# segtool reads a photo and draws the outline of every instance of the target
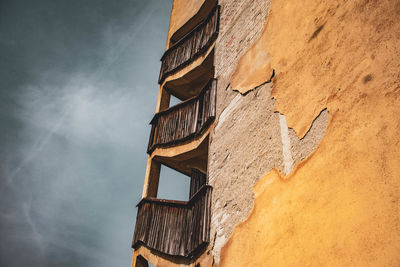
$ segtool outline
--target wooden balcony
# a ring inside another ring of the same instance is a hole
[[[152,127],[148,147],[148,151],[149,155],[157,146],[173,145],[191,138],[199,134],[214,120],[215,116],[216,96],[217,80],[211,79],[203,89],[198,96],[189,99],[164,111],[157,113],[154,117],[151,122]]]
[[[166,77],[184,67],[197,58],[209,48],[218,35],[219,25],[219,17],[220,7],[216,6],[210,13],[210,14],[205,20],[200,23],[191,31],[180,40],[168,49],[164,54],[161,59],[162,62],[160,71],[159,80],[160,85],[164,81]]]
[[[134,236],[132,246],[135,249],[142,245],[162,253],[173,256],[179,256],[189,258],[194,255],[208,244],[210,240],[210,231],[211,199],[212,187],[208,185],[203,185],[191,198],[188,202],[182,201],[175,201],[151,198],[145,198],[140,201],[138,205],[138,211]]]

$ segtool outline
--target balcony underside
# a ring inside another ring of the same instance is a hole
[[[213,65],[214,55],[214,50],[211,50],[201,62],[194,62],[199,64],[194,68],[189,67],[184,69],[175,75],[168,78],[164,85],[165,90],[174,96],[183,101],[199,94],[204,87],[210,79],[214,77],[214,69]],[[179,73],[181,76],[177,77]],[[190,66],[194,67],[195,65]]]
[[[174,156],[168,157],[158,155],[154,155],[153,159],[177,171],[190,176],[192,168],[198,169],[206,173],[207,169],[208,147],[209,143],[208,134],[202,141],[199,146],[192,150],[185,152],[177,153],[176,152]]]
[[[152,249],[145,246],[137,246],[133,252],[133,259],[142,256],[150,262],[155,266],[166,266],[181,267],[182,265],[187,266],[193,266],[193,262],[200,261],[209,255],[205,255],[200,252],[198,254],[199,257],[191,258],[171,256],[157,251]],[[210,264],[202,265],[200,266],[211,266],[211,261]],[[137,265],[135,267],[143,267]]]
[[[167,76],[162,84],[162,88],[163,87],[167,86],[167,90],[171,92],[173,95],[182,100],[195,93],[188,93],[182,92],[176,88],[175,89],[173,85],[180,86],[189,82],[189,77],[198,77],[202,75],[209,76],[209,73],[214,73],[214,65],[213,67],[214,59],[214,50],[215,44],[213,44],[204,54],[200,56],[195,60],[190,63],[183,68],[168,76]]]
[[[175,74],[184,68],[185,68],[202,58],[205,54],[209,53],[211,47],[215,46],[215,41],[218,35],[219,25],[219,14],[220,6],[215,6],[206,19],[199,24],[180,40],[168,49],[161,58],[161,66],[159,78],[159,83],[163,84],[168,77]]]
[[[213,128],[209,127],[205,130],[205,131],[197,136],[196,136],[189,140],[170,146],[158,147],[154,149],[150,155],[152,156],[150,157],[157,157],[155,156],[162,157],[171,158],[177,156],[177,155],[187,153],[193,150],[195,150],[199,148],[199,147],[209,135],[210,131]]]
[[[206,18],[211,11],[216,5],[217,4],[217,0],[205,0],[195,15],[194,15],[170,36],[170,45],[172,45],[181,39],[187,34],[197,25]]]

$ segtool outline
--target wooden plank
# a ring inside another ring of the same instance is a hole
[[[176,71],[195,59],[199,54],[207,49],[216,38],[216,34],[218,34],[220,12],[219,11],[219,6],[216,6],[205,20],[200,23],[190,32],[167,50],[161,58],[162,64],[160,69],[159,82],[161,85],[166,76]]]
[[[192,198],[183,205],[164,205],[167,201],[163,200],[159,201],[154,201],[154,199],[143,199],[138,205],[138,215],[133,242],[133,246],[137,246],[143,243],[150,248],[169,255],[188,257],[197,250],[200,246],[209,241],[209,234],[210,206],[211,186],[203,185],[201,189],[192,196]]]
[[[148,153],[151,153],[155,147],[160,146],[172,145],[184,141],[193,136],[202,132],[205,127],[215,118],[216,80],[212,78],[207,85],[202,90],[199,95],[172,107],[162,112],[156,114],[152,121],[154,129],[154,134],[150,135],[149,144],[153,144],[149,148]]]

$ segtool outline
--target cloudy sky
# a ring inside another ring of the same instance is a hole
[[[131,244],[136,214],[135,204],[140,200],[147,158],[146,149],[150,128],[148,124],[154,114],[158,86],[157,81],[162,53],[165,45],[172,0],[34,0],[0,0],[0,237],[0,266],[76,266],[95,267],[110,266],[129,266],[131,258]],[[188,181],[163,168],[160,197],[183,199],[187,198]]]

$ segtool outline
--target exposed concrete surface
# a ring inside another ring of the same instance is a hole
[[[218,0],[221,7],[220,29],[218,38],[216,42],[215,61],[215,74],[218,79],[217,102],[218,100],[217,111],[219,115],[237,94],[231,90],[225,91],[229,84],[230,77],[238,61],[243,54],[261,35],[268,12],[269,8],[269,1],[261,0],[242,0],[238,1],[226,0]],[[268,76],[266,80],[271,77],[267,75]]]
[[[235,109],[239,107],[243,99],[243,97],[239,94],[237,94],[237,95],[222,112],[219,117],[218,122],[218,123],[216,126],[216,130],[217,130],[223,125],[225,121],[232,113]]]
[[[271,86],[268,84],[260,88],[258,96],[251,94],[244,96],[238,93],[233,102],[234,104],[227,107],[228,112],[222,112],[223,116],[222,120],[217,122],[210,146],[209,159],[209,182],[213,187],[212,227],[211,236],[216,236],[213,252],[217,263],[220,249],[232,232],[235,225],[247,217],[253,205],[253,193],[252,188],[259,177],[276,166],[282,166],[282,149],[280,136],[279,115],[273,112],[274,103],[270,97]]]
[[[329,117],[327,109],[323,109],[320,113],[314,120],[312,124],[310,129],[303,138],[299,139],[295,131],[291,128],[289,128],[289,134],[291,147],[290,151],[294,162],[299,162],[309,156],[308,152],[313,150],[317,147],[321,140],[321,138],[325,133],[328,125],[328,121]]]
[[[240,1],[220,0],[221,9],[220,32],[218,39],[220,49],[216,59],[217,65],[216,63],[217,73],[224,73],[229,77],[241,55],[253,44],[261,34],[267,15],[269,8],[269,1],[261,0],[244,0]]]
[[[311,129],[303,140],[299,140],[294,132],[287,127],[286,123],[282,124],[285,119],[284,115],[274,112],[274,101],[270,96],[272,84],[268,83],[243,97],[239,92],[232,101],[222,112],[218,119],[210,146],[209,175],[209,182],[213,187],[212,228],[211,233],[213,245],[213,253],[216,264],[219,260],[219,251],[231,235],[236,224],[247,218],[254,203],[253,188],[258,179],[264,174],[276,167],[284,173],[288,173],[297,162],[312,153],[323,136],[327,125],[327,111],[323,112],[324,115],[317,117]],[[288,155],[291,160],[287,166]],[[311,135],[312,141],[308,139]]]
[[[279,114],[274,112],[274,101],[270,96],[272,83],[263,84],[271,78],[272,69],[258,71],[265,60],[269,61],[268,52],[261,58],[257,52],[257,58],[253,58],[248,62],[255,62],[252,72],[247,70],[247,74],[256,73],[252,76],[241,76],[230,86],[231,76],[240,58],[261,35],[269,10],[270,1],[260,0],[233,1],[227,0],[220,0],[221,16],[220,33],[215,46],[215,72],[218,79],[217,104],[217,122],[210,145],[209,156],[209,182],[213,187],[212,228],[211,232],[213,252],[215,264],[219,263],[219,252],[232,233],[236,224],[246,219],[254,203],[253,187],[260,177],[275,167],[284,172],[284,158]],[[298,162],[310,154],[317,146],[324,134],[328,120],[317,119],[315,125],[303,140],[299,140],[293,130],[284,126],[285,135],[285,151],[292,156],[287,172]],[[237,84],[246,84],[245,96],[233,91]],[[254,76],[260,79],[253,82]]]
[[[400,135],[400,121],[398,115],[400,108],[400,20],[400,0],[364,0],[344,1],[311,0],[299,1],[275,0],[271,2],[271,10],[259,45],[252,46],[261,53],[268,51],[273,67],[277,70],[272,96],[277,100],[275,109],[286,116],[288,126],[293,128],[289,133],[293,160],[298,163],[289,175],[284,177],[277,169],[270,171],[259,180],[254,188],[255,200],[252,211],[245,221],[237,225],[231,237],[226,232],[223,236],[228,240],[221,251],[220,266],[400,266]],[[244,134],[239,131],[240,141],[228,135],[235,130],[236,124],[223,135],[234,141],[226,145],[230,148],[239,146],[246,149],[236,157],[245,162],[252,157],[247,154],[252,145]],[[231,201],[241,200],[248,189],[234,189],[238,179],[234,179],[234,184],[224,183],[231,188],[219,189],[218,179],[225,179],[219,175],[214,192],[227,191],[235,195]],[[220,194],[215,193],[217,203],[216,212],[232,214],[223,224],[234,223],[229,218],[237,216],[233,208],[223,210],[224,203]],[[254,167],[268,165],[261,156],[256,163],[251,165],[248,172],[239,173],[243,179],[258,180],[253,177]],[[224,171],[232,176],[242,163],[237,159],[235,167],[231,165]],[[324,137],[313,153],[306,157],[310,147],[315,147],[320,135],[326,130]],[[246,122],[239,115],[233,114],[238,123]],[[329,127],[324,126],[328,113],[324,108],[329,111]],[[228,165],[234,158],[233,153],[229,153]],[[216,138],[214,150],[219,151]],[[257,120],[257,112],[252,112],[252,116]],[[225,168],[221,163],[214,168]],[[224,119],[227,126],[230,119]],[[223,226],[217,230],[224,231]]]

